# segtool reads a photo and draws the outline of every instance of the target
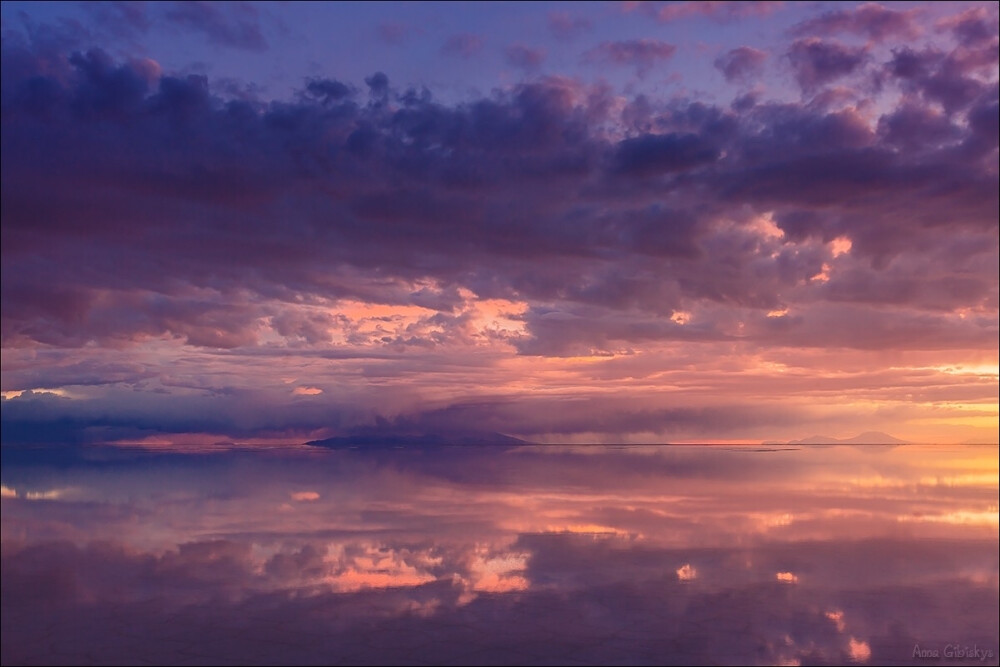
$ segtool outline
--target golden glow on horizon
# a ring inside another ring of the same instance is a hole
[[[689,323],[692,317],[691,313],[686,311],[674,311],[670,318],[670,320],[680,325],[685,325]]]
[[[21,492],[14,488],[9,487],[5,485],[0,485],[0,497],[5,498],[19,498],[29,500],[53,500],[61,498],[65,493],[65,489],[55,489],[37,492],[35,491]]]
[[[761,532],[765,532],[773,528],[780,528],[789,526],[794,522],[795,518],[793,514],[785,512],[777,512],[775,513],[761,513],[751,514],[750,517]]]
[[[907,424],[920,425],[940,425],[952,427],[974,427],[993,431],[994,437],[1000,428],[1000,416],[994,414],[990,415],[943,417],[920,417],[907,420]]]
[[[901,522],[929,522],[959,525],[1000,527],[1000,512],[995,504],[984,511],[963,510],[938,514],[904,515],[897,518]]]
[[[984,376],[996,379],[1000,376],[1000,365],[996,364],[956,364],[952,365],[931,366],[923,367],[915,367],[915,369],[923,369],[932,370],[953,375],[975,375]]]
[[[791,572],[785,571],[777,572],[775,575],[776,580],[782,583],[789,584],[797,584],[799,580],[798,576]]]
[[[69,395],[65,389],[59,388],[49,389],[51,388],[32,388],[34,389],[14,390],[0,392],[4,399],[10,399],[17,398],[28,392],[35,394],[49,394],[67,398]]]
[[[451,314],[415,306],[407,307],[410,319],[343,324],[348,318],[332,319],[330,332],[341,341],[288,341],[278,336],[259,351],[191,351],[175,340],[150,340],[135,347],[129,362],[151,374],[141,387],[191,397],[223,386],[259,392],[266,403],[337,401],[354,392],[365,402],[384,389],[376,405],[391,418],[470,397],[501,397],[514,402],[542,397],[571,401],[617,399],[598,410],[631,409],[652,412],[670,407],[703,411],[720,402],[745,406],[788,405],[803,421],[778,428],[721,429],[718,434],[688,431],[599,432],[571,433],[524,429],[511,435],[540,442],[698,443],[788,441],[819,434],[845,439],[869,430],[883,431],[906,441],[926,443],[995,442],[1000,423],[994,389],[1000,372],[995,353],[976,350],[885,352],[783,348],[761,350],[754,339],[766,314],[772,318],[799,314],[797,306],[761,311],[743,329],[752,340],[722,343],[648,342],[632,348],[619,341],[608,341],[607,349],[575,350],[571,357],[518,354],[513,343],[527,333],[522,319],[527,303],[500,299],[476,300],[474,293],[457,290],[467,301]],[[4,400],[27,399],[31,390],[76,401],[106,396],[109,385],[31,389],[8,385]],[[154,446],[199,445],[227,442],[234,436],[225,433],[165,434],[142,436],[138,443]],[[301,432],[241,439],[240,443],[287,444],[325,437],[327,432]],[[412,323],[412,339],[434,347],[430,354],[446,353],[415,370],[428,347],[386,347],[383,337],[401,341]],[[300,303],[293,311],[303,319],[321,313],[329,317],[330,307]],[[677,311],[663,318],[692,322],[688,316],[713,321],[712,311]],[[383,305],[362,309],[367,316],[395,312],[396,307]],[[326,362],[318,352],[333,349],[339,354]],[[278,369],[275,347],[287,351]],[[28,365],[31,359],[14,355],[11,360]],[[427,318],[455,324],[422,323]],[[120,442],[135,445],[135,437]]]

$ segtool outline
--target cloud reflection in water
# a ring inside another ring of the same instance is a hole
[[[59,464],[4,453],[2,532],[3,663],[93,662],[334,663],[748,663],[773,664],[913,662],[913,646],[943,650],[946,644],[976,645],[997,655],[998,596],[997,447],[844,447],[774,450],[693,447],[529,448],[294,451],[184,455],[105,451]]]

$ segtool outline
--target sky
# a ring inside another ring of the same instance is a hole
[[[997,442],[998,406],[998,14],[997,3],[219,3],[4,3],[2,14],[2,443],[262,444],[385,434],[500,432],[535,442],[747,442],[881,431],[915,442]]]

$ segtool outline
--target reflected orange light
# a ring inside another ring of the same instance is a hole
[[[871,650],[868,643],[851,637],[848,643],[848,655],[853,662],[867,662],[871,656]]]

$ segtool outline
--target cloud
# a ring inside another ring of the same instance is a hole
[[[805,38],[794,41],[787,53],[787,57],[793,69],[796,80],[804,91],[810,92],[825,84],[855,72],[865,63],[867,56],[864,48],[853,48],[836,42],[819,40],[815,38]]]
[[[650,39],[604,42],[587,52],[584,56],[584,61],[620,65],[634,66],[638,75],[642,76],[655,66],[671,58],[676,51],[676,46],[660,40]]]
[[[401,45],[407,42],[412,35],[418,31],[418,30],[403,23],[390,21],[379,23],[376,31],[379,38],[387,44],[395,46]]]
[[[146,33],[153,22],[147,11],[148,7],[145,3],[126,1],[118,2],[85,2],[81,3],[82,8],[92,16],[101,29],[106,30],[114,37],[126,40],[132,40]]]
[[[760,73],[767,58],[767,52],[745,46],[731,50],[719,57],[714,62],[715,66],[729,82],[749,82]]]
[[[654,16],[658,21],[667,23],[694,17],[704,17],[719,23],[726,23],[737,20],[751,17],[768,15],[780,9],[784,3],[764,0],[758,0],[746,2],[691,0],[687,1],[660,3],[637,3],[643,12]]]
[[[252,51],[264,51],[269,47],[260,27],[257,8],[251,4],[242,2],[227,3],[223,5],[197,1],[193,2],[176,2],[171,4],[164,14],[166,18],[181,29],[203,33],[211,44]]]
[[[714,161],[718,158],[718,151],[705,138],[690,134],[668,134],[648,135],[627,139],[620,143],[617,153],[617,160],[620,171],[627,173],[659,173],[685,170]]]
[[[959,14],[942,18],[937,24],[937,28],[951,30],[959,43],[968,45],[973,44],[995,42],[998,34],[996,9],[994,6],[992,14],[986,7],[970,7]]]
[[[144,437],[154,433],[309,433],[374,423],[375,417],[420,419],[449,405],[465,406],[456,396],[502,405],[506,419],[531,423],[523,432],[627,428],[585,403],[592,415],[542,419],[517,378],[550,356],[566,364],[560,371],[533,369],[533,383],[587,377],[655,358],[658,373],[687,347],[718,353],[717,344],[782,357],[823,347],[995,356],[998,84],[989,38],[948,46],[949,32],[935,41],[870,49],[807,36],[795,40],[786,54],[804,100],[773,100],[762,91],[734,103],[614,93],[608,85],[544,75],[457,103],[438,101],[429,90],[399,89],[384,72],[356,82],[313,77],[286,101],[228,94],[205,76],[171,73],[152,62],[83,49],[75,37],[6,35],[3,42],[2,334],[5,391],[68,388],[67,397],[26,395],[4,404],[4,439]],[[607,42],[590,53],[601,60],[641,68],[666,62],[673,47],[663,42]],[[625,412],[664,434],[673,422],[697,432],[696,419],[716,419],[702,404],[660,404]],[[767,54],[744,47],[727,52],[715,63],[725,77],[750,80]],[[155,402],[173,392],[208,392],[214,414],[184,396],[160,409]],[[466,407],[456,408],[453,426],[495,422]],[[138,396],[127,410],[113,403],[133,390]],[[322,395],[294,395],[295,387],[322,389]],[[977,12],[941,29],[982,20]],[[276,357],[296,372],[275,372]]]
[[[910,39],[917,37],[921,31],[916,20],[919,9],[897,10],[875,3],[866,3],[849,9],[835,10],[824,13],[817,17],[805,20],[792,28],[792,34],[803,36],[828,36],[845,33],[863,36],[875,42],[881,42],[891,38]]]
[[[639,636],[652,663],[669,656],[716,662],[840,661],[869,652],[873,663],[890,662],[932,629],[984,645],[996,635],[996,526],[924,521],[899,529],[899,518],[939,516],[992,502],[995,483],[981,466],[995,464],[995,451],[951,452],[889,448],[787,449],[537,447],[501,453],[481,449],[378,452],[257,452],[253,455],[160,453],[100,449],[74,463],[28,458],[18,465],[5,450],[4,475],[18,494],[5,493],[0,573],[5,631],[2,659],[19,663],[61,654],[174,662],[193,651],[209,660],[297,661],[392,662],[415,655],[438,664],[479,662],[469,654],[556,663],[582,651],[609,664],[635,656]],[[54,480],[73,490],[57,498],[28,498],[51,488]],[[951,483],[972,473],[972,484]],[[46,642],[55,626],[60,642]],[[730,641],[736,629],[748,642]],[[914,616],[917,602],[930,611]]]
[[[545,50],[540,48],[533,48],[520,44],[514,44],[505,48],[504,53],[506,61],[511,66],[527,71],[532,71],[537,69],[544,62],[546,55]]]
[[[480,53],[484,47],[485,41],[484,36],[470,33],[461,33],[459,34],[451,35],[446,41],[442,47],[442,54],[457,56],[464,58],[470,58]]]
[[[812,259],[793,280],[817,274],[823,261],[802,243],[845,236],[853,242],[852,255],[873,258],[928,252],[920,245],[957,210],[970,233],[990,233],[997,198],[976,157],[994,141],[995,92],[978,85],[965,128],[912,101],[884,115],[876,128],[850,111],[827,112],[793,104],[759,104],[740,112],[700,104],[676,105],[657,117],[655,130],[609,140],[596,127],[610,119],[599,92],[551,78],[457,108],[399,95],[381,73],[368,78],[369,103],[342,81],[311,80],[299,101],[263,105],[212,97],[205,78],[151,77],[145,70],[92,51],[67,60],[71,80],[11,78],[5,92],[5,151],[16,166],[3,172],[10,194],[4,201],[4,340],[78,346],[95,339],[121,345],[166,332],[199,347],[237,347],[259,343],[263,326],[316,345],[330,340],[333,314],[293,307],[298,298],[324,303],[354,297],[396,304],[423,304],[428,292],[405,287],[431,278],[445,294],[464,284],[482,297],[520,295],[545,302],[563,295],[578,303],[604,303],[616,289],[644,308],[672,289],[676,307],[684,300],[726,294],[717,284],[725,275],[706,270],[725,256],[739,265]],[[857,58],[805,57],[799,73],[806,85],[816,85],[856,66]],[[785,240],[766,240],[744,225],[746,206],[773,213]],[[904,85],[920,79],[902,51],[892,61]],[[571,204],[551,196],[556,188],[591,193]],[[677,193],[670,209],[659,203],[653,184]],[[368,283],[367,271],[391,268],[392,277]],[[395,97],[404,103],[392,113],[374,103]],[[66,237],[73,225],[87,225],[87,238]],[[669,258],[673,268],[663,281],[656,264]],[[86,273],[73,257],[88,252]],[[621,192],[649,205],[622,203]],[[604,262],[633,259],[608,271]],[[759,299],[760,307],[774,308],[772,297]],[[155,255],[143,249],[160,238]],[[837,274],[826,290],[840,289]],[[719,216],[737,220],[720,227]],[[941,200],[942,183],[953,184]],[[35,279],[43,268],[50,280]]]
[[[927,101],[939,104],[949,114],[965,109],[976,100],[985,97],[988,101],[995,97],[991,89],[995,89],[996,83],[986,84],[979,74],[995,60],[995,43],[989,46],[960,47],[947,54],[934,48],[929,48],[918,51],[905,47],[895,50],[892,58],[885,68],[889,74],[900,82],[904,90],[919,96]]]
[[[570,40],[592,29],[593,25],[591,20],[582,16],[575,16],[569,12],[563,11],[553,11],[548,13],[546,18],[548,27],[550,31],[557,39]]]

